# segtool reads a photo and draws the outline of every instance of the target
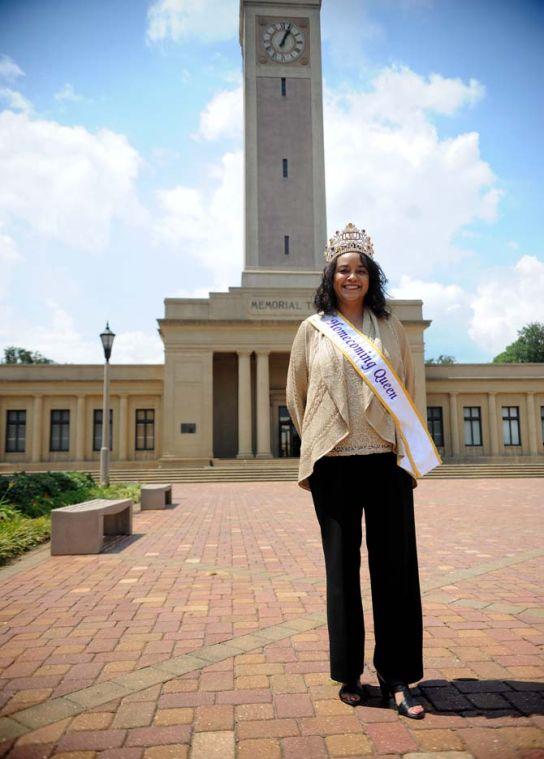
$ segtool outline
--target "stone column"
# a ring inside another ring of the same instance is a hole
[[[43,400],[42,396],[34,396],[33,401],[33,413],[32,436],[32,449],[31,458],[32,462],[40,462],[42,457],[42,422]]]
[[[491,391],[488,395],[488,411],[489,423],[490,445],[490,452],[492,456],[497,456],[499,452],[498,421],[496,403],[496,393]]]
[[[539,451],[539,443],[537,433],[537,413],[535,401],[535,396],[534,392],[526,393],[527,419],[529,449],[530,455],[538,455]]]
[[[259,351],[257,354],[257,399],[256,403],[257,407],[257,458],[271,458],[270,433],[270,400],[269,377],[269,351]]]
[[[128,424],[128,395],[120,395],[119,416],[119,460],[123,461],[127,460]]]
[[[449,393],[450,411],[450,421],[451,439],[452,457],[458,457],[460,453],[459,428],[458,421],[457,398],[457,393],[453,392]]]
[[[85,396],[78,396],[77,401],[76,424],[76,436],[75,455],[76,461],[83,461],[85,457]]]
[[[252,445],[252,415],[251,384],[251,376],[250,351],[238,351],[238,451],[237,458],[253,458]]]

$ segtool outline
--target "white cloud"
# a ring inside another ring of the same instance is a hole
[[[159,216],[155,228],[157,242],[176,248],[185,258],[199,262],[209,269],[212,278],[209,289],[223,289],[238,279],[242,267],[243,251],[243,159],[242,150],[223,155],[220,164],[213,168],[208,185],[201,189],[179,186],[169,189],[160,190],[156,193],[159,210]]]
[[[182,156],[181,152],[170,148],[160,147],[155,147],[151,149],[150,156],[151,160],[158,165],[162,166],[164,165],[168,165],[175,161],[179,161]]]
[[[0,89],[0,101],[5,103],[6,107],[14,111],[19,111],[24,113],[28,113],[32,110],[32,106],[29,100],[22,95],[21,93],[10,88],[5,87]]]
[[[0,223],[0,265],[2,274],[0,278],[0,298],[5,296],[8,292],[11,284],[13,272],[17,265],[23,261],[23,258],[16,246],[15,240],[9,235],[3,231],[2,225]]]
[[[227,139],[241,139],[243,132],[243,89],[241,83],[236,89],[222,91],[215,95],[200,114],[199,128],[198,133],[193,137],[210,141],[222,138]]]
[[[449,318],[461,313],[469,303],[469,296],[462,288],[454,284],[443,284],[438,282],[415,279],[405,275],[401,277],[399,285],[391,289],[391,295],[396,299],[419,299],[424,301],[424,318],[434,318],[438,316]]]
[[[373,91],[364,94],[364,102],[360,104],[360,94],[355,92],[352,101],[361,114],[381,120],[388,120],[394,124],[405,124],[408,117],[414,117],[425,120],[425,112],[452,115],[465,105],[476,104],[485,94],[485,88],[476,79],[471,79],[468,84],[457,78],[447,78],[434,73],[427,78],[422,77],[407,67],[393,67],[382,70],[372,82]]]
[[[3,265],[16,263],[22,260],[22,257],[17,249],[15,242],[11,237],[3,232],[0,224],[0,261]]]
[[[518,330],[529,323],[537,321],[544,322],[544,262],[535,256],[523,255],[513,267],[501,267],[491,271],[477,289],[471,303],[473,314],[469,331],[470,337],[482,348],[495,354],[499,352],[516,339]]]
[[[155,363],[164,364],[164,348],[163,343],[158,333],[154,333],[141,331],[130,331],[117,334],[114,343],[112,357],[112,361],[123,364],[132,363]]]
[[[48,299],[46,303],[47,317],[36,324],[30,323],[25,317],[15,313],[8,306],[4,306],[0,328],[0,341],[3,346],[16,345],[32,351],[38,351],[48,358],[60,363],[97,363],[101,362],[100,353],[100,347],[87,340],[78,332],[73,319],[62,307],[58,302]]]
[[[145,214],[136,200],[135,185],[140,165],[139,155],[124,135],[103,129],[94,134],[81,127],[67,127],[52,121],[32,119],[25,115],[6,111],[0,114],[0,220],[24,222],[45,238],[57,240],[79,249],[90,251],[102,248],[108,243],[111,222],[116,218],[131,223],[139,223]]]
[[[72,84],[66,83],[59,91],[55,93],[54,97],[56,101],[63,102],[69,101],[72,102],[78,102],[83,100],[82,96],[76,92]]]
[[[50,299],[45,302],[47,317],[38,324],[32,324],[17,314],[8,306],[0,306],[0,346],[17,345],[32,351],[38,351],[47,357],[59,363],[81,364],[104,363],[103,350],[98,336],[87,337],[79,329],[72,315],[67,312],[58,301]],[[138,331],[117,333],[113,347],[112,362],[121,364],[134,363],[163,363],[164,357],[162,341],[157,333]]]
[[[378,258],[390,278],[396,279],[403,274],[414,276],[427,275],[433,267],[444,262],[458,261],[465,253],[453,243],[467,225],[480,220],[492,221],[496,216],[500,193],[495,175],[488,164],[480,157],[478,133],[473,132],[442,140],[431,120],[433,114],[452,115],[483,97],[483,88],[475,79],[466,84],[457,79],[447,79],[435,74],[426,79],[406,68],[387,68],[376,77],[369,92],[350,89],[339,92],[325,91],[325,147],[329,230],[333,230],[350,220],[366,228],[374,240]]]
[[[210,288],[197,288],[189,289],[183,288],[173,293],[171,297],[176,298],[195,298],[200,299],[209,297]]]
[[[150,43],[168,39],[178,42],[187,38],[195,37],[207,42],[213,42],[230,39],[236,36],[238,28],[238,0],[156,0],[148,9],[148,17],[147,38]]]
[[[442,353],[459,357],[466,353],[467,332],[471,316],[470,303],[470,294],[457,285],[419,279],[403,275],[397,287],[391,289],[391,295],[396,299],[423,300],[423,317],[432,321],[430,329],[424,336],[426,347],[425,353],[427,358]]]
[[[0,78],[4,79],[10,82],[25,75],[23,71],[11,57],[4,55],[0,55]]]
[[[398,286],[390,291],[395,299],[422,299],[424,317],[433,320],[429,336],[433,342],[444,346],[443,352],[458,355],[469,350],[472,355],[476,346],[486,356],[491,358],[516,339],[518,331],[528,323],[536,321],[544,322],[544,262],[535,256],[524,255],[512,266],[498,267],[483,271],[480,276],[481,283],[473,289],[464,288],[454,284],[446,284],[403,276]],[[471,347],[467,339],[473,342]]]

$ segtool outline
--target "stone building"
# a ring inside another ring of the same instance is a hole
[[[240,38],[244,68],[245,163],[245,265],[240,286],[202,299],[165,298],[165,314],[158,322],[165,352],[164,365],[111,365],[111,445],[113,462],[174,467],[207,463],[213,459],[261,459],[297,456],[299,442],[285,406],[285,383],[290,347],[299,322],[312,312],[312,298],[322,270],[326,232],[320,20],[321,0],[240,0]],[[422,317],[422,301],[404,300],[389,304],[407,329],[416,368],[416,404],[427,419],[434,440],[446,460],[493,460],[541,456],[544,451],[544,364],[506,365],[480,364],[424,367],[424,330],[431,324]],[[78,365],[4,366],[0,366],[0,469],[89,466],[98,462],[102,427],[102,366]]]

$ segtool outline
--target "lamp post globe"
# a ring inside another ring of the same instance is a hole
[[[109,361],[115,336],[115,333],[111,332],[108,321],[105,329],[100,335],[104,351],[106,361]]]
[[[103,392],[102,427],[102,438],[100,456],[100,483],[103,487],[109,485],[109,453],[110,449],[109,438],[109,432],[110,428],[109,419],[109,362],[111,355],[115,335],[112,331],[107,322],[105,330],[100,335],[105,357]]]

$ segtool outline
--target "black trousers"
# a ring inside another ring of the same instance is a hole
[[[362,514],[364,510],[373,610],[375,641],[373,664],[384,679],[413,683],[423,678],[422,643],[423,630],[411,477],[396,464],[396,456],[393,452],[355,456],[325,457],[317,461],[309,481],[317,517],[320,525],[326,570],[327,590],[327,614],[330,649],[331,678],[343,683],[356,681],[364,668],[364,644],[365,634],[360,581],[362,529]]]

